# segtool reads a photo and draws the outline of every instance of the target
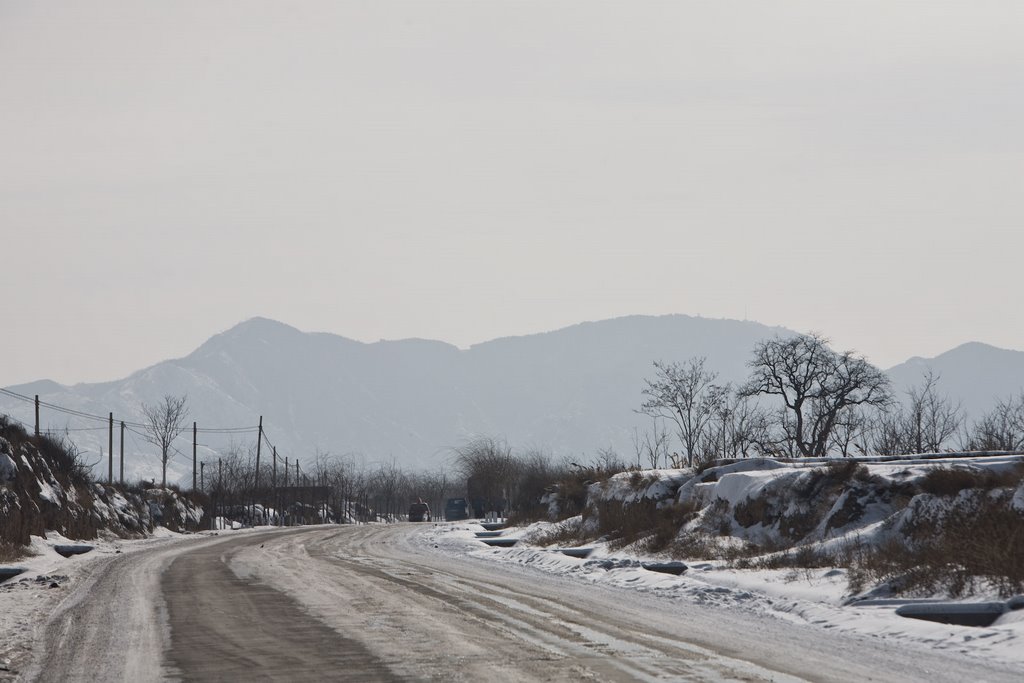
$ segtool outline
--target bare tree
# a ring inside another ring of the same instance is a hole
[[[186,394],[179,397],[165,394],[161,402],[153,405],[143,404],[142,409],[145,418],[146,438],[160,449],[162,472],[162,487],[166,489],[166,475],[167,465],[171,455],[172,442],[185,430],[188,413]]]
[[[834,429],[842,411],[850,406],[884,406],[891,401],[888,378],[865,359],[850,352],[837,353],[828,347],[828,340],[816,333],[785,338],[773,338],[759,343],[749,364],[752,369],[751,377],[741,390],[742,396],[775,395],[781,397],[786,414],[793,419],[791,435],[800,454],[806,457],[822,457],[827,454]]]
[[[947,442],[958,433],[963,422],[961,405],[938,393],[938,379],[929,371],[924,376],[921,384],[907,390],[907,400],[895,410],[880,413],[873,421],[871,426],[872,446],[876,453],[883,455],[941,452]]]
[[[654,378],[646,380],[642,394],[647,397],[640,408],[643,413],[672,420],[676,426],[678,436],[685,452],[688,466],[692,466],[700,444],[723,394],[723,389],[714,384],[717,374],[705,368],[706,358],[693,358],[684,364],[655,361],[656,374]]]
[[[994,450],[1013,451],[1024,450],[1024,391],[1018,396],[999,400],[995,408],[974,424],[964,443],[966,450]]]
[[[959,403],[954,405],[947,397],[939,394],[937,388],[938,378],[929,370],[925,375],[920,386],[911,388],[908,392],[908,422],[911,452],[918,453],[940,452],[946,442],[958,432],[962,422],[962,410]]]
[[[850,457],[855,449],[863,453],[867,450],[865,438],[869,431],[871,424],[864,412],[857,406],[849,406],[838,412],[830,443],[831,447],[843,457]]]
[[[668,430],[658,421],[662,418],[652,415],[652,429],[641,434],[638,428],[634,428],[634,432],[632,438],[634,451],[637,457],[637,465],[642,466],[641,458],[646,457],[651,468],[658,469],[663,459],[668,465],[669,455],[669,444],[670,436]]]
[[[627,465],[613,448],[608,447],[599,449],[593,459],[593,463],[595,468],[602,471],[624,471],[630,467]]]
[[[720,401],[715,410],[714,423],[708,431],[707,440],[706,457],[718,457],[737,458],[748,457],[751,453],[763,455],[774,451],[770,422],[766,411],[752,398],[730,390],[727,384],[721,396]]]

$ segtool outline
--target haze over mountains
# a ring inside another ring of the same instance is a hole
[[[165,394],[189,394],[190,418],[202,427],[253,426],[262,414],[268,437],[278,448],[280,455],[310,461],[318,450],[335,454],[359,454],[369,463],[394,459],[403,466],[435,468],[448,462],[451,449],[477,434],[498,436],[519,447],[533,446],[559,454],[588,455],[608,446],[630,459],[634,426],[644,427],[649,420],[636,414],[644,378],[651,375],[653,361],[705,356],[722,381],[743,381],[752,346],[763,338],[794,332],[753,322],[672,316],[634,316],[580,324],[547,333],[498,339],[463,350],[443,342],[415,339],[363,343],[328,333],[306,333],[278,322],[256,317],[217,335],[184,358],[162,362],[117,381],[66,387],[46,380],[7,388],[24,395],[38,394],[46,402],[101,416],[113,411],[116,420],[141,420],[140,403],[156,401]],[[889,370],[897,392],[918,382],[928,367],[941,376],[940,389],[956,398],[972,416],[989,409],[996,398],[1010,396],[1024,388],[1024,353],[971,342],[932,359],[914,358]],[[43,409],[43,427],[77,430],[70,433],[93,462],[107,446],[103,425]],[[152,476],[157,470],[154,448],[132,434],[126,443],[126,476]],[[189,473],[191,432],[177,444],[181,455],[171,461],[169,480]],[[0,395],[0,411],[30,424],[32,405]],[[228,446],[229,436],[203,435],[200,458]],[[254,440],[249,436],[233,437],[239,444]]]

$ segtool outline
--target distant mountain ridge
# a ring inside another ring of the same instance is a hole
[[[742,382],[752,347],[761,339],[795,332],[754,322],[671,315],[626,317],[579,324],[546,333],[496,339],[462,350],[445,342],[417,339],[365,343],[328,333],[307,333],[266,318],[253,318],[214,336],[184,358],[164,361],[117,381],[66,387],[46,380],[8,388],[13,391],[88,413],[139,421],[141,402],[155,403],[163,394],[188,394],[191,416],[201,427],[254,425],[262,414],[269,438],[284,456],[310,461],[318,450],[334,454],[359,453],[370,463],[394,460],[403,466],[435,468],[447,464],[451,449],[476,435],[493,435],[519,447],[536,447],[559,454],[584,455],[609,447],[631,459],[633,427],[647,427],[647,418],[637,415],[644,379],[651,376],[653,361],[705,356],[722,381]],[[944,389],[955,396],[963,382],[979,376],[968,367],[984,368],[994,387],[988,405],[1011,386],[1024,387],[1024,353],[969,343],[931,360],[913,359],[890,370],[897,392],[918,382],[925,368],[933,367]],[[95,429],[71,433],[93,461],[107,447],[104,428],[58,413],[44,411],[43,426]],[[126,471],[132,478],[156,473],[154,448],[132,433],[126,447]],[[0,411],[31,423],[32,405],[0,395]],[[169,479],[190,472],[190,439],[178,443],[180,456],[171,461]],[[201,441],[200,458],[227,447],[229,438],[207,435]],[[984,404],[982,394],[963,396],[965,407]],[[244,446],[252,436],[235,437]]]
[[[996,400],[1009,398],[1024,390],[1024,352],[1004,349],[978,342],[968,342],[930,359],[914,357],[886,371],[898,392],[919,384],[926,373],[930,371],[938,378],[938,390],[960,403],[965,413],[972,418],[978,418],[993,407]]]

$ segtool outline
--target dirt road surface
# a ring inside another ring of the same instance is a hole
[[[176,680],[197,681],[271,680],[276,681],[783,681],[1019,681],[1016,670],[874,638],[840,634],[734,610],[717,609],[625,590],[598,587],[558,576],[473,558],[457,559],[417,544],[415,524],[321,527],[229,535],[112,559],[92,573],[51,618],[28,679],[44,681]]]

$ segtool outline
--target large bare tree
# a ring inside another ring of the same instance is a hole
[[[166,475],[167,465],[170,458],[173,441],[184,431],[188,415],[187,396],[183,395],[179,397],[166,394],[161,401],[153,405],[143,403],[142,410],[145,418],[146,438],[160,449],[162,472],[162,487],[166,489]]]
[[[827,454],[831,438],[843,411],[853,406],[884,406],[891,402],[888,377],[865,359],[850,352],[837,353],[828,346],[828,340],[816,333],[785,338],[772,338],[756,344],[751,362],[752,375],[740,391],[743,396],[774,395],[782,399],[786,415],[791,417],[792,436],[799,454],[808,457],[822,457]]]

